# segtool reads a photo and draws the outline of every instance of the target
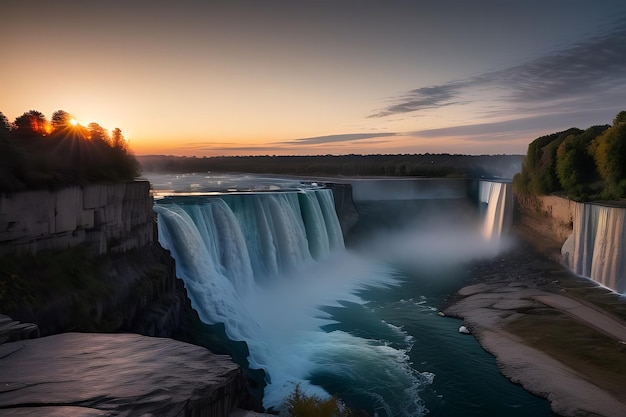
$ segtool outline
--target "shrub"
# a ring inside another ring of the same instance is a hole
[[[310,396],[303,393],[299,385],[296,385],[293,393],[286,399],[285,403],[288,417],[345,417],[353,415],[348,408],[338,399],[334,397],[323,399],[315,395]]]

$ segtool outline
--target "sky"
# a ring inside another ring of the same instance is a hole
[[[119,126],[135,154],[153,154],[211,156],[232,155],[289,155],[410,153],[525,154],[529,143],[537,137],[566,129],[611,123],[617,113],[626,109],[626,1],[620,0],[455,0],[262,0],[96,1],[2,0],[0,7],[0,110],[11,121],[32,108],[50,117],[55,110],[69,111],[83,126],[95,121],[109,130]]]

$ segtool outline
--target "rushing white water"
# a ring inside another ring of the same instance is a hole
[[[297,382],[305,392],[325,395],[324,391],[307,381],[313,371],[337,374],[348,373],[364,381],[376,373],[381,384],[403,390],[414,386],[414,391],[405,395],[409,402],[403,407],[414,412],[420,408],[417,387],[427,382],[428,374],[422,375],[413,370],[408,362],[405,349],[395,349],[378,342],[357,337],[341,331],[324,332],[321,327],[332,323],[319,306],[338,306],[340,302],[363,303],[356,293],[369,287],[395,285],[395,280],[387,268],[343,250],[343,241],[330,190],[319,189],[292,193],[269,193],[238,195],[225,195],[220,198],[172,198],[161,201],[155,208],[159,216],[159,232],[161,245],[170,250],[177,263],[177,275],[184,280],[190,298],[201,319],[208,324],[223,323],[229,339],[248,343],[250,368],[264,369],[268,375],[264,398],[265,407],[278,406]],[[398,414],[390,408],[385,415]]]
[[[622,255],[626,244],[626,209],[617,207],[609,207],[592,204],[576,203],[572,234],[564,244],[562,250],[566,264],[575,273],[589,278],[619,293],[626,293],[626,256]]]
[[[513,195],[512,188],[510,183],[479,181],[479,202],[487,204],[487,210],[483,227],[483,235],[488,239],[496,239],[503,235],[510,227],[512,223],[513,209]]]
[[[466,260],[496,253],[499,246],[471,230],[446,230],[434,226],[420,232],[405,228],[394,234],[378,238],[374,244],[359,253],[345,250],[340,227],[334,208],[332,192],[327,189],[308,189],[297,192],[226,194],[217,196],[171,197],[161,200],[154,208],[158,214],[159,242],[176,258],[177,274],[184,281],[193,307],[206,324],[223,323],[227,336],[233,341],[246,341],[249,353],[248,361],[251,368],[265,370],[267,378],[263,401],[266,407],[278,407],[297,383],[306,393],[326,396],[325,390],[310,381],[313,375],[331,375],[357,394],[372,397],[380,416],[420,416],[426,412],[418,393],[434,379],[432,373],[416,371],[408,355],[415,342],[414,337],[387,323],[369,324],[378,328],[376,337],[360,335],[328,327],[336,323],[322,307],[339,307],[349,303],[364,304],[360,293],[368,289],[391,287],[401,285],[389,262],[407,265],[428,262],[443,262],[447,259]],[[507,187],[493,186],[490,192],[499,195],[489,199],[488,206],[502,206],[506,200]],[[504,222],[504,206],[488,215],[486,222]],[[493,226],[491,236],[504,228]]]

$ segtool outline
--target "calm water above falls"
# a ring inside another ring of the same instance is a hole
[[[551,416],[547,401],[534,397],[499,374],[493,358],[481,349],[473,337],[457,333],[461,321],[436,315],[446,296],[458,289],[466,277],[461,263],[497,253],[497,245],[483,238],[471,209],[457,201],[401,203],[406,215],[390,214],[390,206],[360,205],[361,220],[346,250],[338,239],[336,219],[329,218],[329,192],[325,190],[203,198],[179,198],[161,201],[157,206],[161,241],[177,260],[177,272],[185,282],[194,306],[206,323],[223,323],[231,340],[244,340],[250,349],[249,367],[264,369],[268,375],[264,396],[264,405],[278,407],[296,384],[317,395],[336,394],[351,405],[381,416]],[[421,222],[403,222],[420,218]]]

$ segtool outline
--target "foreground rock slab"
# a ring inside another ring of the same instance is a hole
[[[208,415],[217,417],[229,415],[236,407],[240,396],[245,389],[240,369],[228,356],[216,355],[204,348],[168,339],[147,337],[133,334],[91,334],[68,333],[0,345],[0,415],[31,416],[156,416],[163,417]]]

